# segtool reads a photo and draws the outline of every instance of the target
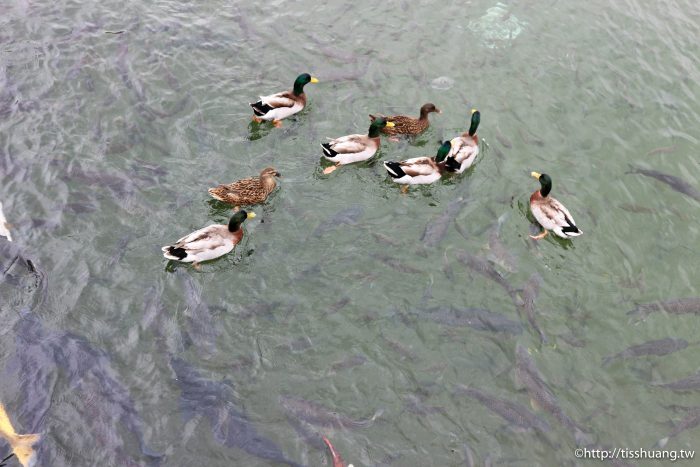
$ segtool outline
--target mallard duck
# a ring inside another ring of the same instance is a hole
[[[439,148],[435,157],[418,157],[398,162],[392,161],[385,161],[384,165],[392,180],[397,183],[402,184],[407,189],[407,185],[424,184],[429,184],[438,180],[446,170],[444,161],[450,151],[451,147],[450,141],[445,141]]]
[[[543,228],[543,232],[535,236],[530,235],[530,238],[537,240],[544,238],[547,234],[550,229],[558,236],[562,238],[571,238],[581,235],[582,231],[575,225],[575,221],[566,207],[554,198],[549,196],[552,186],[552,179],[546,174],[541,174],[537,172],[531,172],[531,176],[539,180],[542,189],[534,191],[530,198],[530,209],[535,218]]]
[[[475,159],[479,152],[479,140],[476,132],[480,122],[480,112],[476,109],[472,109],[471,114],[471,124],[469,130],[460,136],[452,139],[452,149],[446,160],[446,166],[449,171],[458,173],[462,173],[474,163]]]
[[[260,101],[250,104],[254,113],[253,120],[257,122],[270,121],[277,127],[281,126],[281,120],[299,112],[306,106],[306,96],[304,92],[304,86],[309,83],[318,83],[318,79],[305,72],[297,77],[292,90],[281,92],[267,96],[260,96]]]
[[[252,177],[244,179],[228,184],[223,184],[209,189],[208,191],[211,196],[216,199],[236,206],[260,204],[264,202],[276,186],[276,182],[275,177],[280,177],[281,175],[277,170],[271,167],[268,167],[262,170],[259,177]]]
[[[388,135],[396,135],[400,134],[411,135],[416,135],[424,131],[428,128],[429,124],[428,114],[432,112],[440,113],[442,112],[431,103],[425,103],[420,110],[420,115],[418,119],[403,115],[388,116],[378,115],[377,116],[370,114],[369,117],[373,121],[378,117],[384,118],[388,121],[392,122],[396,126],[382,129],[381,132]]]
[[[349,135],[334,139],[326,143],[321,144],[324,155],[328,160],[335,162],[335,165],[327,168],[322,173],[328,174],[334,171],[338,166],[366,160],[372,157],[376,152],[380,146],[380,130],[385,127],[392,127],[395,125],[381,117],[376,119],[371,123],[367,135],[357,134]]]
[[[256,217],[255,213],[240,210],[231,217],[228,225],[214,224],[196,231],[180,239],[173,245],[161,247],[165,258],[176,261],[191,263],[197,268],[199,263],[217,258],[230,252],[241,240],[244,234],[241,225],[244,221]]]

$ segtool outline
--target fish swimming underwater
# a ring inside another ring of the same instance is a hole
[[[12,449],[14,456],[16,456],[21,465],[25,467],[32,467],[36,465],[36,455],[33,446],[40,441],[41,436],[38,434],[17,434],[6,412],[4,405],[0,402],[0,436],[8,441]],[[3,460],[9,459],[9,455],[8,457]]]
[[[36,450],[37,465],[76,466],[75,453],[90,454],[90,465],[158,465],[162,456],[147,447],[143,430],[143,423],[132,397],[114,369],[107,353],[93,346],[83,337],[64,332],[47,329],[34,314],[26,314],[13,326],[16,350],[0,373],[0,380],[9,382],[4,389],[12,393],[21,394],[22,405],[17,414],[25,426],[33,430],[46,425],[49,414],[53,424],[69,419],[73,423],[83,423],[91,428],[76,436],[65,438],[60,431],[51,430],[47,436],[47,442],[40,443]]]
[[[300,467],[300,464],[288,459],[274,442],[257,431],[256,427],[242,410],[235,406],[235,396],[232,385],[225,381],[216,381],[204,378],[197,370],[184,360],[179,358],[172,358],[171,367],[174,371],[181,389],[180,405],[187,420],[199,414],[210,421],[212,433],[217,442],[228,447],[241,449],[253,456],[293,467]]]
[[[331,427],[339,429],[348,428],[366,428],[372,425],[376,419],[383,413],[383,410],[378,410],[371,418],[364,420],[356,420],[335,411],[315,402],[302,399],[298,397],[286,395],[281,395],[279,398],[280,404],[287,414],[300,419],[317,426]]]
[[[340,455],[335,449],[328,438],[325,436],[321,436],[324,442],[328,448],[331,454],[332,458],[333,467],[353,467],[353,464],[346,464]]]

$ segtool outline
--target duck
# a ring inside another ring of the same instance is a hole
[[[425,103],[420,109],[420,115],[418,119],[403,115],[386,116],[380,115],[369,115],[371,121],[373,121],[378,117],[384,118],[388,121],[392,122],[396,126],[382,129],[381,132],[388,135],[416,135],[426,130],[429,126],[429,122],[428,115],[433,112],[440,114],[441,112],[433,103]]]
[[[479,140],[476,132],[480,122],[480,112],[476,109],[471,109],[471,122],[469,130],[460,136],[456,137],[451,140],[452,147],[451,151],[446,160],[446,166],[448,171],[460,174],[473,165],[477,155],[479,154]]]
[[[274,167],[267,167],[261,171],[259,177],[252,177],[239,180],[229,184],[223,184],[208,189],[209,194],[214,198],[220,201],[231,204],[235,206],[252,205],[264,203],[270,194],[275,190],[277,183],[275,177],[281,177],[281,174]]]
[[[394,123],[386,121],[383,117],[379,117],[372,122],[369,128],[367,135],[359,134],[354,134],[341,137],[334,139],[326,143],[321,144],[324,157],[329,160],[336,163],[335,165],[327,168],[322,173],[329,174],[336,170],[341,165],[343,165],[367,160],[374,156],[380,146],[380,130],[386,127],[393,127]]]
[[[175,244],[162,247],[163,255],[166,259],[187,263],[193,263],[194,269],[200,269],[199,263],[220,257],[228,253],[242,240],[244,233],[241,226],[245,220],[255,218],[255,213],[239,210],[230,219],[228,225],[214,224],[198,230],[178,240]]]
[[[394,161],[385,161],[384,166],[392,180],[396,183],[403,184],[406,190],[409,185],[426,184],[430,184],[440,179],[442,175],[446,172],[445,160],[451,149],[451,141],[444,141],[438,150],[436,156],[432,157],[418,157],[398,162]]]
[[[530,209],[534,217],[543,228],[543,232],[535,236],[530,235],[530,238],[537,240],[544,238],[550,230],[554,232],[559,237],[567,239],[579,236],[583,233],[576,225],[574,220],[568,209],[556,199],[550,196],[552,185],[552,180],[550,176],[546,174],[542,174],[532,171],[531,176],[540,182],[541,189],[534,191],[530,197]]]
[[[281,127],[281,120],[297,113],[305,108],[307,101],[304,86],[310,83],[317,83],[320,81],[306,72],[297,77],[291,90],[281,92],[265,96],[260,96],[260,100],[254,103],[249,104],[252,108],[254,113],[253,120],[258,123],[265,121],[271,121],[275,127]]]

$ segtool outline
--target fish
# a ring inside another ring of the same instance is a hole
[[[391,257],[387,255],[379,254],[372,255],[384,264],[393,269],[399,272],[405,273],[409,273],[413,274],[422,272],[420,270],[411,266],[407,265],[403,263],[399,260]]]
[[[449,418],[447,411],[442,407],[438,407],[430,406],[424,403],[421,398],[413,394],[409,394],[401,398],[404,400],[404,406],[407,411],[417,415],[424,416],[437,413]]]
[[[326,445],[331,453],[332,463],[332,467],[352,467],[352,465],[347,465],[326,436],[322,436],[323,441]]]
[[[501,215],[495,223],[492,229],[490,230],[488,242],[490,254],[494,257],[495,262],[511,273],[512,273],[517,271],[517,264],[514,256],[505,246],[502,241],[500,235],[501,228],[506,219],[507,215]]]
[[[655,212],[655,210],[651,208],[644,206],[636,204],[630,203],[624,203],[617,206],[626,211],[634,213],[645,213],[650,214]]]
[[[381,335],[382,339],[386,342],[389,347],[404,358],[410,361],[417,361],[418,357],[415,352],[411,350],[404,345],[388,338],[382,334]]]
[[[442,270],[445,275],[445,276],[449,281],[453,281],[455,277],[454,276],[454,272],[452,267],[447,256],[447,250],[446,250],[443,255],[443,265]]]
[[[277,444],[257,431],[253,423],[243,411],[236,406],[233,386],[230,382],[209,380],[202,376],[200,372],[184,360],[180,358],[175,357],[170,360],[170,365],[175,374],[181,390],[180,405],[186,422],[196,416],[201,416],[209,420],[214,438],[220,444],[230,448],[238,448],[255,457],[294,467],[302,467],[299,463],[287,458]]]
[[[426,225],[420,240],[425,246],[434,247],[441,243],[447,233],[449,226],[459,214],[466,203],[465,199],[463,197],[459,197],[449,202],[447,208],[437,217],[430,221]]]
[[[527,349],[521,345],[517,344],[515,353],[516,361],[515,374],[517,379],[526,389],[531,399],[541,408],[549,413],[566,429],[572,434],[578,445],[589,445],[592,441],[590,438],[578,424],[565,414],[553,392],[545,382],[542,375],[536,366]]]
[[[646,156],[652,156],[665,153],[670,153],[676,150],[676,146],[670,145],[672,146],[663,147],[659,147],[651,150],[647,152]]]
[[[641,174],[655,179],[670,186],[674,190],[686,195],[700,202],[700,192],[694,187],[687,182],[678,177],[660,172],[655,170],[648,169],[644,169],[630,165],[630,170],[625,174]]]
[[[649,341],[641,344],[632,346],[616,354],[603,358],[603,366],[607,365],[616,359],[624,359],[648,355],[661,356],[685,349],[689,345],[687,341],[683,339],[667,338]]]
[[[25,467],[32,467],[36,465],[37,456],[33,446],[39,442],[41,438],[41,434],[17,434],[10,420],[5,408],[4,404],[0,403],[0,437],[5,438],[11,446],[13,455],[17,458],[21,465]],[[7,460],[11,456],[7,456],[3,461]]]
[[[344,297],[332,304],[329,308],[327,312],[330,314],[335,313],[341,310],[351,302],[350,298],[348,297]]]
[[[636,316],[642,319],[654,312],[660,311],[664,311],[670,314],[675,314],[679,315],[684,314],[700,314],[700,297],[690,297],[686,298],[674,299],[652,302],[644,304],[638,304],[636,308],[628,312],[627,314]]]
[[[673,390],[678,392],[700,390],[700,372],[683,379],[668,383],[653,383],[654,386],[662,387]]]
[[[383,413],[383,409],[377,410],[372,417],[362,420],[355,420],[334,410],[328,408],[316,402],[310,401],[298,397],[283,394],[279,396],[279,402],[284,411],[290,416],[302,420],[313,425],[339,429],[348,428],[369,428],[379,416]]]
[[[346,370],[358,366],[362,365],[367,362],[367,358],[362,355],[358,354],[347,357],[331,366],[331,370],[337,372],[337,371]]]
[[[662,448],[666,446],[670,439],[687,430],[692,429],[700,425],[700,407],[695,407],[693,408],[689,408],[685,417],[678,423],[674,425],[669,435],[661,439],[657,443],[657,447]]]
[[[474,458],[474,455],[471,449],[467,443],[463,444],[464,455],[465,467],[475,467],[476,465]]]
[[[448,326],[467,326],[480,331],[501,332],[514,335],[522,334],[523,328],[519,322],[509,319],[505,315],[487,310],[478,308],[458,308],[451,306],[440,306],[431,308],[425,310],[425,316],[435,322]]]
[[[193,344],[201,358],[209,358],[216,353],[216,341],[218,336],[217,327],[214,321],[211,310],[205,301],[201,298],[201,289],[195,282],[194,278],[182,270],[177,270],[176,273],[181,279],[182,289],[187,306],[186,323],[187,321],[187,330],[183,334],[188,345]]]
[[[277,350],[283,350],[287,352],[301,352],[307,350],[313,346],[313,344],[309,338],[305,336],[292,340],[286,344],[282,344],[276,347]]]
[[[302,420],[287,415],[286,418],[289,423],[292,427],[307,444],[317,450],[322,451],[326,449],[326,447],[322,439],[322,436],[316,428],[310,424]]]
[[[60,178],[67,182],[77,180],[90,187],[105,188],[109,189],[116,198],[122,200],[134,193],[134,185],[131,179],[125,178],[105,172],[101,170],[86,169],[79,165],[75,165],[71,169],[63,168],[63,172]],[[58,165],[61,162],[56,161]]]
[[[497,414],[509,423],[523,429],[529,430],[533,430],[541,434],[551,431],[551,427],[547,421],[532,412],[521,404],[515,403],[508,400],[491,396],[478,389],[462,385],[457,385],[455,393],[459,395],[467,395],[478,401],[487,408]]]
[[[364,208],[359,205],[353,205],[338,212],[331,217],[324,221],[313,231],[312,236],[319,237],[331,231],[336,229],[341,225],[355,225],[359,219],[364,213]]]
[[[91,452],[94,456],[93,461],[107,465],[134,465],[145,462],[149,465],[159,465],[162,455],[153,451],[146,445],[142,422],[128,389],[120,382],[118,374],[113,368],[106,352],[93,346],[83,337],[70,333],[48,330],[33,313],[27,311],[13,327],[17,351],[11,358],[0,377],[1,381],[15,381],[19,392],[25,402],[20,414],[25,426],[37,429],[45,424],[50,408],[54,406],[60,407],[61,416],[92,427],[83,431],[80,437],[65,438],[65,452],[54,443],[40,443],[37,453],[37,465],[75,465],[70,459],[62,459],[69,452]],[[65,385],[64,398],[57,398],[55,391],[59,375]],[[140,449],[128,448],[127,438],[136,440]]]
[[[519,128],[519,133],[521,137],[526,144],[536,145],[542,148],[545,144],[544,141],[538,138],[533,135],[528,131]]]
[[[512,142],[505,136],[501,133],[499,128],[497,126],[496,128],[496,132],[495,136],[498,142],[503,146],[508,149],[512,149]]]
[[[458,250],[455,255],[458,261],[467,266],[474,271],[490,279],[498,284],[505,289],[509,296],[513,297],[517,291],[501,274],[497,272],[493,266],[486,260],[471,254],[464,250]]]
[[[535,272],[530,277],[520,291],[521,304],[516,303],[516,307],[520,312],[524,313],[530,325],[538,334],[542,344],[546,344],[548,340],[545,334],[536,321],[535,302],[537,298],[542,280],[542,278],[539,274]]]
[[[7,220],[3,211],[3,206],[1,201],[0,204],[0,236],[6,237],[9,242],[12,242],[12,236],[10,230],[11,225],[7,221]]]
[[[125,40],[120,46],[115,64],[120,78],[127,88],[133,90],[139,102],[145,102],[146,98],[142,83],[137,80],[131,78],[129,67],[127,63],[128,45]]]

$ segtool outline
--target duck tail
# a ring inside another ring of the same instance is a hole
[[[331,158],[335,157],[338,153],[334,150],[331,148],[331,144],[329,143],[322,143],[321,145],[325,156]]]
[[[187,256],[187,252],[182,248],[178,248],[174,246],[165,246],[161,249],[164,254],[163,256],[167,259],[178,261],[182,260]]]
[[[272,109],[269,105],[265,104],[261,101],[261,100],[254,103],[249,104],[252,108],[255,115],[260,117],[263,116]]]
[[[402,169],[399,162],[391,161],[385,161],[384,166],[389,174],[393,178],[403,178],[406,174]]]

